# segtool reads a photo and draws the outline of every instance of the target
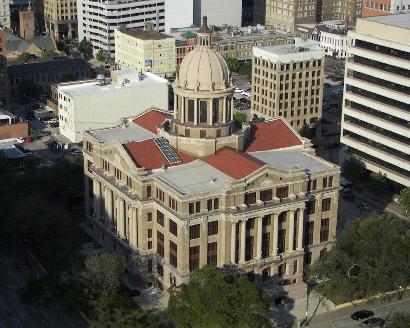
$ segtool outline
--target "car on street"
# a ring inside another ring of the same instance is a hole
[[[25,142],[25,139],[22,137],[18,137],[17,140],[18,144],[19,142],[20,144]]]
[[[383,327],[385,322],[384,321],[382,318],[374,317],[372,317],[362,322],[361,325],[363,327],[369,328],[372,327]]]
[[[243,91],[243,90],[239,88],[235,88],[234,93],[242,93]]]
[[[361,310],[356,312],[351,315],[351,319],[356,320],[356,321],[370,318],[374,316],[374,312],[369,310]]]
[[[53,161],[47,160],[43,162],[38,165],[39,168],[49,168],[53,166],[54,166],[55,163]]]
[[[77,148],[72,148],[70,152],[73,156],[83,156],[83,154],[82,150],[81,150]]]

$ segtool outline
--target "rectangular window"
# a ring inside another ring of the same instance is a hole
[[[127,187],[131,189],[132,189],[133,185],[132,183],[132,179],[131,178],[127,176]]]
[[[317,179],[313,179],[315,180],[309,180],[308,183],[308,192],[313,191],[315,191],[317,187]]]
[[[195,107],[194,109],[195,105],[194,106],[195,102],[193,99],[192,99],[188,99],[188,122],[192,122],[193,124],[194,120],[194,113]]]
[[[164,236],[161,232],[157,231],[157,253],[162,257],[164,257]]]
[[[200,130],[200,138],[202,139],[206,138],[206,130]]]
[[[147,262],[147,270],[148,272],[152,272],[152,259],[148,259]]]
[[[199,105],[200,109],[200,123],[207,123],[207,117],[208,119],[207,110],[207,101],[200,101]]]
[[[189,214],[193,214],[194,212],[194,203],[189,203]]]
[[[157,266],[157,272],[159,276],[163,277],[164,273],[164,271],[162,265],[158,263]]]
[[[284,252],[285,251],[286,239],[286,229],[280,229],[278,232],[278,254],[280,254]]]
[[[177,267],[177,246],[174,242],[170,241],[170,264],[175,267]]]
[[[329,211],[331,208],[331,198],[325,198],[327,199],[322,199],[322,212]]]
[[[200,238],[200,226],[198,223],[197,225],[193,225],[189,227],[189,232],[190,240]]]
[[[328,187],[331,188],[333,184],[333,176],[330,176],[328,179]]]
[[[164,214],[158,210],[157,211],[157,223],[161,225],[162,226],[164,226]]]
[[[147,245],[148,250],[151,250],[152,248],[152,241],[148,241],[148,247]]]
[[[217,242],[213,242],[208,244],[207,262],[208,265],[217,265]]]
[[[324,177],[323,180],[323,189],[327,188],[328,186],[328,181],[327,177]]]
[[[158,199],[162,202],[164,202],[165,198],[165,194],[163,190],[162,192],[162,190],[157,188],[157,199]]]
[[[174,221],[170,219],[169,222],[169,230],[173,235],[177,236],[177,225]]]
[[[316,201],[308,201],[306,204],[306,214],[309,215],[313,214],[315,213]]]
[[[220,209],[219,208],[219,198],[215,198],[214,201],[214,210]]]
[[[255,204],[256,202],[256,192],[251,192],[253,193],[246,193],[245,196],[245,204],[248,205]]]
[[[148,229],[147,232],[148,238],[152,238],[152,229]]]
[[[281,187],[277,188],[276,193],[276,197],[280,199],[286,198],[288,197],[289,187],[287,186],[283,187]]]
[[[212,222],[208,222],[208,236],[213,235],[219,234],[218,233],[218,221],[214,221]]]
[[[262,190],[260,193],[260,200],[266,202],[272,200],[272,190],[270,189],[266,190]]]
[[[213,201],[212,199],[208,199],[207,202],[207,210],[210,211],[213,209]]]
[[[314,222],[312,221],[305,223],[305,245],[311,245],[313,244],[314,228]]]
[[[147,186],[147,198],[150,198],[152,195],[152,191],[151,186]]]
[[[323,242],[328,241],[329,235],[329,218],[325,218],[327,219],[321,219],[320,237],[320,242]]]
[[[148,212],[150,213],[147,213],[147,222],[151,222],[152,220],[152,212]]]
[[[117,180],[121,180],[122,175],[120,170],[116,168],[114,168],[114,173],[115,177]]]
[[[200,247],[198,246],[193,246],[195,247],[190,247],[189,252],[189,270],[192,271],[199,269],[199,265]]]
[[[195,204],[195,211],[196,213],[200,213],[201,209],[201,205],[200,201],[197,201]]]

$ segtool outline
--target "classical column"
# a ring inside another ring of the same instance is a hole
[[[175,120],[177,118],[178,102],[177,103],[178,99],[176,94],[174,94],[174,116]]]
[[[288,242],[288,249],[289,251],[293,251],[294,249],[294,223],[295,211],[293,210],[289,210],[289,223]]]
[[[255,258],[259,260],[261,259],[262,245],[262,217],[258,217],[257,219],[256,217],[257,223],[257,235],[256,244],[257,242],[256,256]]]
[[[119,208],[118,211],[119,213],[117,223],[117,230],[119,233],[120,237],[123,237],[124,235],[124,231],[125,225],[124,220],[125,222],[125,207],[124,200],[119,198],[118,199]]]
[[[246,229],[246,220],[242,220],[240,223],[240,258],[239,262],[242,263],[246,262],[245,261],[245,253]]]
[[[297,249],[299,250],[303,250],[303,237],[304,219],[304,209],[302,208],[299,209],[298,222],[298,242]]]
[[[235,257],[236,245],[236,224],[235,222],[231,222],[231,263],[235,263],[236,261]]]
[[[230,112],[231,116],[230,114],[230,120],[233,121],[234,119],[234,112],[233,114],[234,110],[233,111],[234,107],[233,103],[234,97],[231,97],[231,101],[230,104],[231,108]]]
[[[106,191],[107,189],[107,210],[106,219],[111,221],[112,225],[114,223],[113,206],[113,192],[109,189],[107,187]]]
[[[277,256],[278,246],[278,220],[279,214],[277,213],[273,213],[272,218],[271,224],[273,225],[273,235],[271,249],[271,255],[273,256]]]
[[[179,224],[178,227],[178,234],[180,237],[180,246],[178,246],[178,255],[177,266],[179,270],[184,271],[188,271],[189,269],[189,249],[190,245],[189,240],[189,226],[186,224]]]
[[[180,97],[182,98],[181,101],[181,109],[179,114],[180,122],[183,123],[185,122],[185,99],[184,97]]]
[[[131,231],[130,238],[131,245],[135,247],[136,249],[138,246],[138,223],[137,210],[136,208],[132,208],[132,222],[131,227],[132,227]]]
[[[210,105],[208,111],[209,109],[208,116],[208,123],[209,125],[213,125],[213,100],[211,97],[210,101]]]
[[[98,219],[102,218],[101,217],[101,185],[99,181],[95,180],[94,181],[94,205],[95,217]]]
[[[223,99],[223,107],[222,105],[223,111],[222,110],[223,114],[222,112],[223,115],[223,123],[226,123],[226,102],[227,100],[225,96]]]
[[[194,99],[194,125],[197,125],[198,123],[198,99]]]

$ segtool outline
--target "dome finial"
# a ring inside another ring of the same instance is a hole
[[[198,34],[197,44],[201,46],[205,46],[209,47],[211,46],[212,36],[212,30],[208,27],[207,22],[207,16],[203,16],[203,22]]]
[[[199,31],[199,33],[212,33],[212,30],[208,27],[208,23],[207,16],[203,16],[203,19],[201,27]]]

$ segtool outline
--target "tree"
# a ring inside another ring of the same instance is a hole
[[[103,63],[107,63],[109,59],[109,53],[107,51],[103,50],[100,49],[97,53],[95,58],[100,62]]]
[[[46,51],[42,54],[41,58],[45,59],[52,58],[60,55],[57,52],[53,51]]]
[[[229,57],[228,59],[227,57],[227,63],[228,67],[231,72],[238,72],[240,68],[240,65],[238,59],[233,57]]]
[[[359,182],[363,181],[366,177],[365,176],[366,168],[365,170],[365,165],[361,160],[356,157],[352,157],[351,159],[345,161],[342,166],[342,170],[344,177],[355,182]]]
[[[92,57],[93,49],[92,44],[89,40],[85,39],[84,39],[79,43],[78,48],[79,52],[87,59]]]
[[[334,247],[323,257],[318,260],[313,266],[311,273],[314,277],[324,280],[319,286],[319,290],[337,302],[349,301],[360,298],[370,298],[374,295],[400,289],[400,286],[408,286],[410,282],[410,244],[410,226],[408,222],[389,213],[382,213],[365,219],[360,219],[350,223],[344,233],[340,235]]]
[[[168,306],[168,315],[177,328],[216,327],[270,327],[271,324],[268,318],[269,308],[261,293],[246,277],[242,276],[237,277],[224,275],[219,269],[211,266],[206,266],[192,273],[188,284],[170,289],[170,296]]]
[[[25,63],[33,61],[37,59],[38,57],[36,55],[25,52],[17,56],[17,61],[25,62]]]
[[[410,187],[401,190],[398,201],[399,204],[403,209],[407,214],[410,210]]]
[[[241,123],[241,124],[246,122],[247,121],[247,117],[244,113],[240,112],[236,112],[234,115],[235,122],[236,121]]]
[[[40,93],[41,89],[39,85],[34,82],[30,80],[22,80],[18,85],[17,91],[18,95],[22,98],[37,98]]]
[[[386,174],[382,174],[381,172],[375,173],[373,171],[370,175],[370,182],[369,189],[372,193],[377,195],[385,192],[389,185],[389,182],[386,176]]]
[[[387,325],[386,324],[386,328],[406,328],[410,327],[410,315],[409,313],[397,312],[395,313],[394,313],[391,319]]]

